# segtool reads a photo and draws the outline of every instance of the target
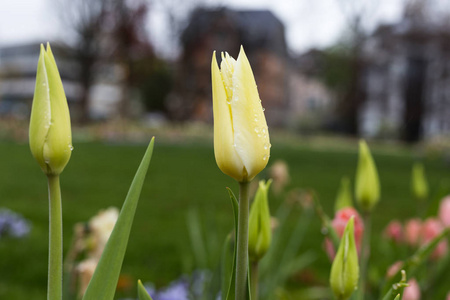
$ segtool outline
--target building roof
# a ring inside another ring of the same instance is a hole
[[[183,45],[188,45],[195,42],[197,38],[211,33],[211,29],[219,26],[219,30],[227,30],[236,32],[239,36],[239,40],[244,46],[248,52],[258,49],[265,49],[275,53],[281,56],[287,56],[287,47],[285,37],[285,32],[283,23],[269,10],[234,10],[226,8],[213,9],[199,8],[192,13],[190,20],[182,35],[181,40]],[[220,21],[225,23],[221,26],[217,25]]]

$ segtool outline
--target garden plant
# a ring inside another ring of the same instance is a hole
[[[215,51],[212,55],[211,71],[214,126],[214,155],[219,169],[239,183],[238,198],[231,189],[224,190],[224,198],[229,198],[235,226],[224,241],[220,256],[220,267],[202,275],[199,286],[185,285],[171,296],[151,289],[140,281],[137,282],[137,297],[141,300],[220,299],[226,300],[291,299],[381,299],[420,299],[420,290],[426,299],[450,299],[448,238],[450,230],[450,198],[443,199],[435,217],[422,221],[419,217],[409,220],[404,226],[398,221],[391,222],[385,229],[386,249],[395,260],[381,262],[377,267],[372,255],[371,240],[373,219],[377,217],[377,204],[382,199],[380,179],[375,161],[366,142],[360,141],[354,193],[352,193],[350,179],[344,177],[336,199],[334,219],[327,215],[317,193],[310,189],[297,189],[287,192],[284,188],[288,175],[286,167],[281,163],[272,167],[268,180],[256,179],[269,163],[271,148],[268,128],[252,69],[242,46],[236,60],[227,53],[221,53],[220,68]],[[76,298],[90,300],[114,299],[133,221],[148,168],[153,155],[154,137],[150,142],[130,187],[120,212],[109,210],[92,219],[87,232],[93,236],[97,227],[92,224],[109,224],[102,234],[104,244],[96,254],[99,258],[92,260],[95,271],[85,279],[85,284],[80,293],[74,295],[65,290],[67,278],[63,278],[63,225],[62,212],[64,191],[60,191],[60,178],[73,150],[70,116],[62,82],[49,44],[45,48],[42,44],[37,69],[36,84],[29,129],[30,150],[48,180],[49,206],[49,250],[47,300],[55,300]],[[291,277],[310,266],[319,251],[326,252],[330,259],[329,270],[329,287],[325,290],[311,290],[306,294],[296,296],[290,293]],[[412,171],[411,190],[419,207],[425,207],[430,194],[423,165],[415,164]],[[309,224],[314,217],[320,220],[322,231],[315,234],[324,236],[324,248],[299,252]],[[188,216],[192,243],[199,252],[202,242],[198,213],[194,212]],[[270,212],[269,197],[271,188],[284,199],[274,214]],[[86,237],[86,228],[78,230],[81,240]],[[203,250],[197,257],[208,255]],[[353,194],[359,211],[354,207]],[[68,255],[69,265],[74,263]],[[379,266],[382,271],[374,272]]]

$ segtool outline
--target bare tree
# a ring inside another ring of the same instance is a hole
[[[363,76],[365,62],[363,58],[362,48],[365,43],[369,33],[369,28],[380,3],[380,0],[337,0],[342,11],[347,23],[349,31],[349,36],[346,42],[348,49],[349,58],[348,63],[349,78],[346,90],[343,95],[338,104],[337,111],[344,131],[352,135],[357,135],[359,131],[359,110],[366,97],[364,89]]]
[[[223,0],[152,0],[153,8],[160,11],[166,16],[168,23],[168,34],[169,36],[168,41],[170,44],[167,48],[168,53],[166,53],[167,57],[174,59],[178,56],[180,49],[180,37],[181,33],[187,24],[189,15],[198,7],[206,5],[211,5],[220,6]]]
[[[82,123],[89,121],[89,96],[91,87],[95,78],[95,68],[104,55],[104,50],[102,38],[106,18],[108,9],[109,0],[61,0],[59,9],[61,18],[69,32],[68,36],[73,36],[72,47],[74,51],[74,55],[79,67],[78,79],[82,88],[79,106],[80,115],[78,120]]]
[[[72,46],[80,70],[78,79],[82,87],[82,93],[80,101],[80,121],[85,122],[89,120],[89,98],[91,86],[94,84],[99,71],[107,65],[115,65],[121,68],[122,78],[115,78],[122,91],[118,112],[123,117],[128,117],[131,96],[130,89],[135,81],[133,67],[134,62],[140,58],[153,55],[153,51],[145,30],[149,6],[149,1],[143,0],[60,0],[60,13],[63,21],[72,32],[73,37]]]
[[[130,90],[136,85],[137,75],[135,71],[135,61],[150,58],[154,56],[152,47],[148,39],[147,33],[145,29],[145,24],[147,20],[148,8],[148,2],[144,0],[136,0],[132,1],[120,0],[114,0],[111,12],[113,26],[111,32],[112,50],[113,60],[121,66],[124,71],[124,76],[122,84],[122,98],[120,103],[119,112],[122,118],[129,117],[130,111],[130,100],[132,97]]]

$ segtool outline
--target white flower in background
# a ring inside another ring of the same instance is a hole
[[[101,211],[89,221],[89,227],[91,231],[91,235],[93,244],[90,254],[91,257],[96,257],[100,258],[107,242],[117,221],[119,214],[119,210],[115,207],[111,207]]]
[[[81,298],[84,294],[95,271],[96,267],[98,263],[98,259],[94,258],[90,258],[82,261],[78,264],[76,269],[78,276],[78,288],[79,297]]]

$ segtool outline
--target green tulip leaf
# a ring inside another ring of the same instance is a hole
[[[221,299],[229,299],[227,296],[231,288],[231,282],[234,282],[234,274],[233,270],[235,270],[235,260],[234,245],[234,241],[230,233],[226,238],[223,247],[221,262]]]
[[[119,216],[96,269],[83,298],[85,300],[113,299],[115,292],[121,269],[136,209],[144,181],[152,155],[154,143],[154,138],[152,138],[131,185]]]
[[[226,294],[227,294],[226,298],[222,298],[228,300],[235,300],[235,286],[236,264],[236,259],[237,243],[238,221],[239,205],[237,199],[231,189],[227,188],[230,198],[233,210],[235,223],[235,232],[234,245],[233,260],[233,264],[231,270],[231,274],[228,274],[224,275],[226,281],[226,278],[230,278],[227,285],[223,286],[222,289],[228,287]],[[221,292],[224,293],[224,291]]]
[[[142,283],[141,280],[138,280],[138,296],[139,300],[152,300],[151,296],[148,293]]]

